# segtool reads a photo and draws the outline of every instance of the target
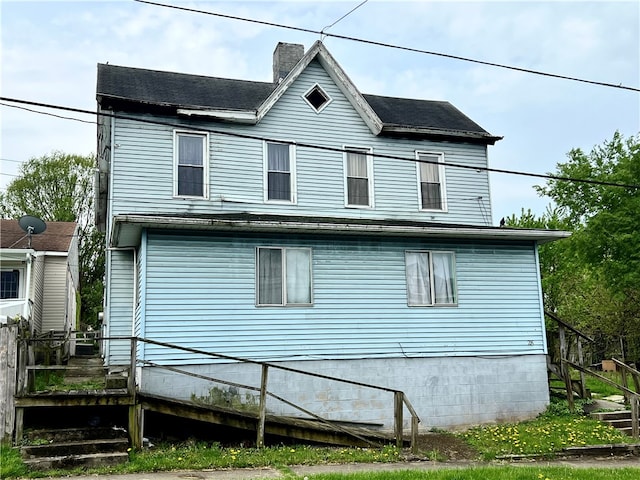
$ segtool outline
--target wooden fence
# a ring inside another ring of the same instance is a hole
[[[18,357],[18,338],[20,326],[18,322],[0,324],[0,430],[0,441],[8,441],[12,440],[15,418],[14,397],[16,385]]]

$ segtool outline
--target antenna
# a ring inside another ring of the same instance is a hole
[[[27,234],[28,240],[28,248],[31,248],[31,243],[32,235],[43,233],[46,229],[46,225],[44,221],[37,217],[28,215],[25,215],[19,219],[18,223],[22,230]]]

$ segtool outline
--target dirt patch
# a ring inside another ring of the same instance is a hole
[[[477,450],[468,444],[462,439],[450,433],[432,433],[426,433],[418,436],[418,449],[420,456],[433,457],[434,460],[447,460],[451,461],[474,460],[478,458],[479,454]]]

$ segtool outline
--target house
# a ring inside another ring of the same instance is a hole
[[[487,148],[498,140],[449,103],[361,94],[323,44],[318,41],[305,53],[302,45],[279,43],[274,51],[273,82],[237,80],[99,64],[97,82],[98,126],[97,222],[107,235],[105,331],[109,337],[133,336],[248,360],[265,362],[404,391],[426,426],[447,428],[534,416],[548,405],[545,332],[537,252],[537,245],[564,237],[566,232],[492,227]],[[195,377],[184,377],[156,366],[166,366],[249,385],[261,385],[257,366],[210,358],[143,342],[137,345],[137,382],[141,391],[186,399],[208,397],[211,386]],[[391,429],[389,398],[350,386],[333,387],[317,379],[275,373],[269,380],[270,390],[329,419],[375,423]],[[111,367],[130,364],[130,344],[115,337],[104,346],[105,362]],[[274,413],[290,413],[288,406],[273,403],[267,408]]]
[[[21,316],[28,320],[34,334],[41,335],[54,331],[59,333],[68,332],[75,328],[79,312],[78,302],[79,275],[77,226],[76,222],[48,222],[44,233],[29,235],[24,232],[17,220],[0,219],[0,266],[1,270],[0,293],[0,321],[5,322],[10,318]]]

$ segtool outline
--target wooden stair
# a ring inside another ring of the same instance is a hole
[[[612,426],[621,432],[629,436],[632,436],[632,415],[630,410],[619,410],[618,411],[596,412],[590,413],[591,417],[608,424]]]
[[[125,429],[87,427],[85,428],[59,429],[38,429],[27,432],[23,441],[27,444],[20,447],[21,454],[24,461],[32,470],[45,470],[63,468],[70,468],[79,466],[90,467],[113,465],[124,462],[128,459],[128,451],[129,443]]]
[[[71,357],[63,371],[64,385],[77,386],[78,390],[35,392],[15,400],[17,406],[28,406],[35,419],[31,428],[24,431],[19,442],[22,457],[26,465],[32,470],[43,470],[114,465],[128,460],[129,437],[125,429],[106,425],[102,416],[107,414],[100,408],[108,408],[111,403],[116,403],[127,395],[122,389],[109,391],[105,388],[108,381],[102,358],[92,355]],[[39,414],[46,411],[60,413]],[[91,390],[85,390],[89,384]],[[108,400],[115,394],[114,400]]]

